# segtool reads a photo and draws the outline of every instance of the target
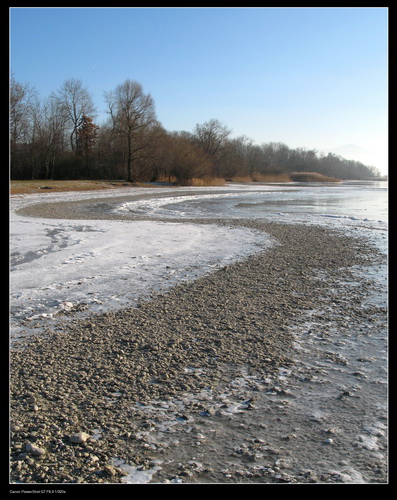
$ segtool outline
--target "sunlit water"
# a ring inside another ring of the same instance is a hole
[[[172,191],[165,197],[150,197],[116,205],[114,211],[165,219],[225,218],[260,219],[270,221],[287,223],[319,225],[333,229],[337,229],[354,236],[365,238],[386,255],[388,248],[388,183],[384,181],[346,181],[338,183],[236,184],[232,184],[219,188],[180,188],[182,191]],[[372,269],[367,270],[385,291],[376,301],[386,303],[387,265],[377,267],[376,272]]]
[[[387,259],[383,258],[373,265],[355,268],[337,283],[329,286],[338,286],[338,290],[356,289],[359,298],[361,285],[368,279],[374,284],[368,296],[362,295],[361,307],[372,307],[380,312],[367,324],[358,317],[355,321],[334,309],[331,300],[329,308],[307,311],[291,328],[296,340],[295,371],[301,369],[321,374],[321,387],[317,383],[297,385],[293,376],[290,381],[297,395],[290,407],[298,408],[298,416],[308,411],[317,418],[339,419],[343,431],[338,437],[342,452],[351,462],[351,469],[363,483],[360,471],[362,466],[346,451],[350,442],[355,442],[364,447],[363,456],[376,455],[377,460],[384,461],[384,445],[378,430],[375,437],[364,430],[374,426],[383,433],[386,428],[384,421],[387,405],[384,389],[387,385],[387,323],[382,311],[387,307]],[[196,188],[183,188],[179,191],[167,193],[165,197],[150,198],[119,204],[114,207],[115,211],[157,218],[175,219],[232,218],[252,219],[285,223],[314,225],[335,230],[362,239],[378,248],[387,258],[388,202],[387,182],[361,182],[330,184],[269,184],[233,185],[201,191]],[[335,407],[335,394],[341,389],[359,393],[351,410],[356,421],[362,423],[356,428],[350,426],[351,414],[339,415]],[[135,478],[133,469],[129,474],[129,482],[141,481],[141,477]],[[326,356],[331,354],[335,356],[336,361],[330,361]],[[343,418],[349,418],[345,426]],[[317,279],[326,279],[323,275]],[[288,418],[283,413],[283,420]]]
[[[282,216],[288,216],[292,221],[302,217],[311,218],[332,217],[363,221],[381,222],[386,223],[387,219],[387,182],[382,181],[378,182],[352,181],[340,183],[308,183],[230,185],[223,188],[214,188],[212,193],[207,190],[205,195],[192,188],[192,192],[165,198],[149,199],[130,202],[121,205],[116,209],[153,216],[185,218],[198,217],[209,217],[276,218]]]

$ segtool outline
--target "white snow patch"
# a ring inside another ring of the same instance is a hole
[[[90,220],[65,220],[34,218],[16,214],[16,209],[38,201],[63,201],[87,198],[88,194],[63,193],[40,197],[29,195],[12,199],[10,234],[10,288],[11,338],[19,333],[22,327],[21,321],[25,322],[23,328],[27,328],[26,319],[50,319],[58,314],[73,311],[104,312],[110,309],[134,305],[143,297],[185,280],[190,280],[241,259],[263,248],[263,244],[273,245],[273,240],[264,233],[244,228],[229,228],[221,226],[150,221]],[[97,197],[99,193],[91,193],[91,197]]]
[[[138,466],[139,467],[132,466],[128,464],[123,460],[118,459],[114,459],[113,462],[114,466],[123,470],[125,474],[121,480],[122,483],[133,484],[144,484],[149,483],[152,479],[153,475],[159,470],[161,470],[161,466],[156,465],[151,469],[144,470],[142,467]]]

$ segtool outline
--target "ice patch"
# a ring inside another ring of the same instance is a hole
[[[357,446],[363,448],[373,451],[374,451],[379,449],[377,437],[360,434],[356,436],[357,442]]]
[[[140,214],[153,217],[159,216],[164,217],[177,217],[192,216],[192,203],[198,201],[200,206],[199,210],[201,210],[201,206],[203,202],[205,203],[215,200],[233,197],[240,196],[240,192],[234,192],[230,193],[224,192],[223,193],[205,194],[200,194],[194,195],[192,194],[162,198],[153,198],[127,202],[116,206],[113,210],[115,213],[124,212],[130,212],[136,214]],[[189,211],[185,212],[181,209],[184,203],[189,203]]]
[[[354,467],[346,467],[341,471],[331,471],[330,473],[335,476],[338,477],[340,482],[342,483],[361,484],[365,484],[366,482],[363,477],[361,473],[353,468]]]
[[[23,329],[30,329],[26,322],[54,318],[59,312],[59,304],[72,303],[74,308],[63,309],[63,313],[72,311],[104,312],[110,309],[136,305],[142,297],[147,297],[153,292],[164,291],[169,287],[182,281],[191,280],[252,254],[266,246],[274,244],[272,239],[262,232],[243,228],[183,223],[169,223],[154,221],[130,221],[106,220],[77,221],[30,218],[15,214],[20,205],[17,200],[13,200],[13,210],[11,214],[11,271],[10,275],[11,319],[11,339]],[[23,206],[28,203],[23,198]]]
[[[159,465],[156,465],[151,469],[144,470],[141,466],[135,467],[128,464],[123,460],[117,459],[113,459],[113,465],[118,468],[123,470],[125,472],[125,476],[122,477],[121,482],[129,484],[144,484],[148,483],[152,480],[153,476],[157,471],[162,469]]]

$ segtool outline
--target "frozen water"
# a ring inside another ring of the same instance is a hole
[[[50,193],[12,197],[11,223],[10,274],[11,281],[10,296],[12,337],[34,324],[31,320],[47,320],[71,311],[103,312],[109,309],[135,304],[143,297],[181,281],[195,278],[256,252],[259,244],[273,245],[274,241],[262,233],[244,228],[174,222],[175,218],[182,221],[191,218],[261,218],[278,222],[313,224],[342,229],[368,238],[385,252],[387,243],[387,192],[385,183],[343,183],[339,185],[299,185],[293,183],[278,185],[230,185],[202,190],[194,188],[137,188],[132,191],[122,189],[89,192]],[[154,220],[61,220],[36,218],[19,215],[15,211],[32,203],[87,200],[103,200],[111,211],[118,213],[130,212],[174,220],[169,222]],[[125,203],[116,203],[115,198],[127,195],[145,195],[144,199],[138,199]],[[377,278],[381,284],[385,283],[386,269],[381,269]]]
[[[154,465],[153,469],[147,469],[145,470],[140,467],[135,467],[128,464],[123,460],[115,459],[113,461],[113,465],[123,470],[125,474],[121,480],[122,483],[133,484],[144,484],[149,483],[152,479],[153,475],[162,468],[158,465]]]
[[[241,228],[228,228],[215,225],[182,224],[153,221],[115,221],[103,220],[77,221],[34,218],[16,214],[16,209],[38,198],[25,196],[13,199],[11,217],[10,282],[12,336],[27,327],[26,320],[32,320],[55,318],[58,314],[73,311],[89,311],[102,312],[109,309],[132,305],[151,292],[163,289],[182,280],[191,279],[228,264],[258,250],[259,243],[266,243],[266,235],[257,231]],[[69,193],[51,197],[55,201],[69,199]],[[268,244],[272,244],[269,237]]]

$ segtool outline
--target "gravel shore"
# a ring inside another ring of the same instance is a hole
[[[72,316],[15,347],[10,354],[11,414],[11,483],[109,483],[134,482],[175,483],[271,483],[386,482],[386,409],[373,398],[386,402],[386,384],[373,381],[365,370],[355,366],[369,365],[354,353],[351,362],[330,348],[350,335],[350,339],[386,335],[386,309],[365,304],[366,298],[374,291],[370,280],[362,278],[357,287],[356,268],[381,263],[382,257],[362,240],[312,226],[229,220],[216,222],[228,225],[242,225],[262,230],[274,237],[280,244],[189,283],[184,283],[142,302],[140,306],[79,319]],[[50,204],[24,208],[25,215],[82,218],[92,218],[82,204]],[[327,409],[302,408],[303,400],[315,390],[323,397],[328,392]],[[363,411],[374,416],[377,423],[372,433],[363,429]],[[344,388],[334,377],[348,373],[351,389]],[[314,313],[318,316],[310,328],[305,326]],[[315,361],[321,358],[331,365],[320,365]],[[298,330],[311,338],[295,337]]]

